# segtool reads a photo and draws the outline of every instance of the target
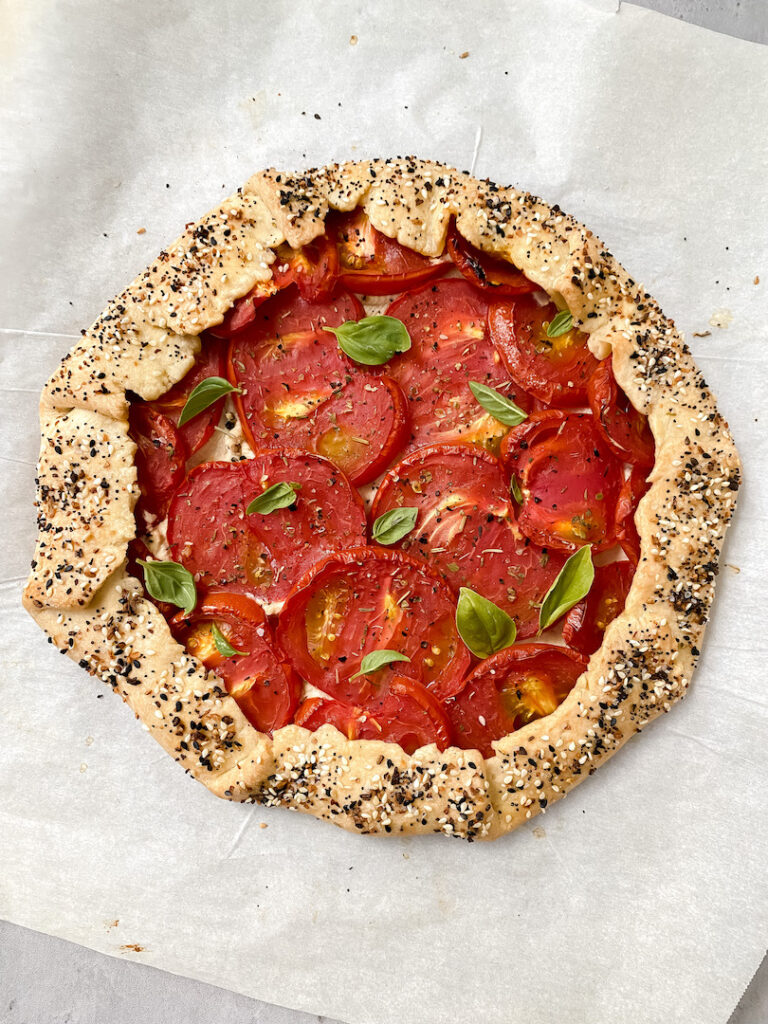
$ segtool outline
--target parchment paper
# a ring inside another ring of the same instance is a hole
[[[2,543],[0,913],[21,924],[278,1003],[370,1024],[439,1024],[489,1020],[503,1024],[725,1022],[764,952],[766,941],[766,438],[766,167],[768,51],[624,5],[585,2],[291,3],[17,2],[6,7],[0,32],[2,204],[0,290]],[[690,697],[544,817],[495,845],[353,837],[301,816],[221,803],[183,775],[108,690],[51,649],[18,604],[34,540],[32,504],[39,388],[79,331],[178,231],[262,166],[300,168],[336,159],[414,152],[528,187],[576,214],[598,233],[689,334],[695,354],[736,434],[747,470],[742,504],[728,541],[716,609]]]

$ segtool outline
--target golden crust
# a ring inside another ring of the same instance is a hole
[[[361,833],[444,833],[471,839],[491,839],[509,831],[558,799],[685,693],[699,650],[713,595],[723,537],[735,507],[741,469],[730,433],[676,328],[589,231],[566,214],[536,198],[423,160],[401,159],[344,164],[292,176],[269,170],[252,176],[242,190],[188,230],[109,308],[51,379],[43,394],[39,496],[40,536],[24,603],[57,645],[113,686],[170,754],[219,796],[305,811]],[[347,740],[329,725],[313,733],[291,725],[270,739],[256,732],[212,677],[173,640],[162,616],[123,569],[127,542],[133,534],[134,481],[125,390],[153,398],[182,377],[196,351],[198,333],[220,321],[233,301],[269,275],[275,245],[303,245],[322,232],[328,211],[362,204],[378,229],[429,256],[441,253],[451,215],[472,244],[514,263],[551,295],[565,302],[599,358],[612,353],[615,376],[636,407],[648,415],[657,445],[651,486],[636,515],[643,551],[624,613],[609,626],[601,647],[565,702],[554,712],[494,744],[498,755],[485,760],[477,751],[426,747],[409,756],[394,744]],[[102,506],[94,498],[102,476],[112,497]]]

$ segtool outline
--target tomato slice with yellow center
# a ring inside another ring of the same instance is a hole
[[[534,296],[521,297],[492,305],[489,314],[490,337],[513,379],[530,394],[549,405],[578,404],[586,399],[587,381],[599,363],[589,350],[587,335],[573,328],[555,337],[548,336],[547,329],[559,312],[553,303],[540,304]]]
[[[407,411],[404,396],[393,379],[356,366],[342,353],[333,336],[324,329],[364,317],[364,309],[356,298],[344,292],[328,302],[308,302],[291,288],[261,307],[253,323],[233,337],[229,353],[229,378],[241,392],[234,397],[245,435],[253,450],[290,446],[329,457],[357,485],[375,478],[392,459],[407,433]]]
[[[403,295],[389,306],[386,314],[403,321],[413,342],[410,350],[391,359],[386,371],[397,381],[406,397],[410,413],[410,439],[406,450],[434,443],[467,443],[495,451],[509,428],[497,420],[478,403],[468,384],[473,381],[492,387],[527,411],[531,404],[527,395],[514,383],[489,339],[487,323],[488,304],[484,296],[465,281],[453,278],[439,281]]]
[[[586,667],[586,659],[574,651],[553,645],[532,643],[510,647],[486,659],[468,676],[460,693],[445,705],[453,731],[454,742],[464,748],[478,748],[486,758],[494,755],[492,741],[500,739],[531,722],[554,712],[571,690]]]
[[[179,612],[172,621],[173,632],[191,654],[219,676],[250,722],[258,730],[269,734],[291,722],[300,699],[301,684],[273,643],[271,632],[264,612],[254,600],[245,595],[223,591],[209,591],[192,614]],[[235,653],[228,656],[220,651],[214,635],[214,626]]]
[[[399,552],[373,547],[337,552],[312,567],[288,597],[279,618],[277,636],[296,672],[327,695],[359,706],[386,692],[393,674],[418,681],[440,700],[457,691],[471,656],[458,635],[455,623],[455,597],[443,580],[423,564]],[[357,678],[364,656],[379,650],[394,650],[410,659]]]
[[[466,445],[436,445],[421,448],[401,460],[387,473],[378,488],[370,514],[371,523],[386,512],[401,507],[418,508],[418,517],[414,529],[396,543],[398,548],[424,560],[439,572],[455,592],[468,586],[496,604],[515,619],[520,639],[536,634],[540,604],[564,564],[565,554],[543,548],[529,540],[517,525],[514,505],[510,497],[510,481],[500,462],[489,453]]]
[[[623,478],[623,468],[597,430],[590,414],[566,413],[558,409],[532,413],[525,422],[511,430],[502,443],[502,458],[509,470],[517,476],[523,497],[517,521],[524,534],[536,543],[565,551],[572,551],[586,544],[592,544],[597,551],[609,547],[615,540],[615,509]]]

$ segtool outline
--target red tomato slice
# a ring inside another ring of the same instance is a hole
[[[553,320],[558,311],[552,303],[542,306],[530,295],[515,300],[496,304],[491,307],[489,315],[490,337],[514,380],[532,395],[550,405],[579,404],[585,400],[587,381],[599,363],[589,350],[587,335],[574,328],[559,337],[548,338],[545,325]]]
[[[623,460],[650,469],[654,462],[655,454],[654,439],[646,417],[636,410],[615,380],[610,358],[602,361],[589,379],[587,386],[587,398],[597,426],[614,453]]]
[[[388,295],[414,287],[446,272],[449,266],[445,261],[435,261],[404,246],[375,229],[366,214],[359,208],[350,213],[331,216],[328,222],[328,233],[335,242],[338,257],[341,285],[349,290],[370,295]]]
[[[349,739],[374,739],[398,744],[409,754],[421,747],[434,743],[441,751],[451,743],[450,726],[443,707],[425,687],[411,679],[394,677],[389,684],[389,692],[366,708],[324,698],[309,698],[302,703],[295,716],[294,723],[314,732],[324,724],[332,724]]]
[[[137,521],[147,528],[165,517],[171,499],[176,489],[183,480],[187,455],[186,445],[171,420],[143,402],[132,402],[129,411],[129,432],[137,447],[135,458],[140,495],[135,512]]]
[[[590,655],[600,647],[606,626],[623,611],[634,573],[634,566],[628,561],[618,561],[597,568],[589,594],[569,611],[563,625],[563,639],[569,647],[585,655]]]
[[[615,517],[616,523],[616,538],[630,562],[636,567],[640,558],[640,539],[635,523],[635,516],[640,500],[649,489],[650,485],[646,478],[648,470],[639,466],[634,466],[629,475],[623,483],[617,500]]]
[[[287,446],[296,447],[328,457],[345,472],[356,485],[375,479],[400,448],[407,433],[407,409],[404,397],[392,379],[355,367],[339,349],[335,337],[322,328],[362,318],[365,311],[357,299],[345,292],[329,303],[309,303],[292,289],[274,298],[262,308],[256,322],[232,339],[229,357],[230,380],[243,391],[234,397],[246,437],[254,450]]]
[[[213,376],[224,377],[226,373],[226,346],[221,342],[205,334],[203,338],[202,347],[195,364],[175,386],[159,398],[149,403],[150,407],[170,419],[176,426],[185,443],[188,456],[194,455],[210,438],[223,412],[225,399],[222,398],[180,427],[178,422],[188,398],[196,386],[207,378]]]
[[[216,337],[228,339],[255,320],[257,307],[273,295],[295,283],[303,297],[310,301],[324,300],[331,297],[335,289],[338,277],[338,259],[335,244],[324,234],[301,249],[294,249],[284,243],[276,248],[271,280],[257,283],[249,293],[239,299],[227,313],[221,323],[210,330]]]
[[[422,564],[398,551],[369,547],[337,552],[315,566],[296,584],[279,616],[278,637],[295,670],[309,682],[336,699],[368,707],[370,700],[383,697],[394,674],[418,681],[427,687],[440,701],[458,691],[471,656],[458,635],[455,623],[455,597],[445,583]],[[399,662],[353,680],[365,655],[380,649],[397,651],[409,657],[411,662]]]
[[[572,551],[589,542],[599,551],[610,546],[615,538],[615,509],[623,478],[623,468],[597,430],[592,415],[549,410],[531,414],[525,422],[511,430],[502,444],[502,459],[518,479],[523,495],[523,502],[518,514],[518,523],[524,534],[537,543],[566,551]]]
[[[234,463],[223,462],[205,463],[192,471],[177,492],[170,508],[167,534],[174,558],[187,568],[206,586],[231,586],[250,593],[265,603],[282,600],[300,574],[331,551],[364,543],[366,524],[362,501],[343,474],[327,460],[301,452],[286,450],[260,453],[255,459]],[[247,505],[267,487],[282,482],[300,484],[295,505],[266,514],[246,514]]]
[[[491,256],[473,246],[459,233],[453,221],[448,233],[446,248],[451,259],[464,278],[472,284],[498,298],[509,297],[536,291],[538,286],[526,278],[522,272],[505,260]]]
[[[371,522],[389,510],[402,506],[420,509],[415,529],[396,544],[400,549],[426,560],[456,590],[467,586],[495,603],[515,619],[520,639],[537,633],[539,605],[565,562],[564,553],[545,550],[524,536],[517,525],[507,477],[499,461],[487,452],[464,445],[437,445],[421,448],[397,463],[381,481],[371,509]]]
[[[264,612],[254,600],[246,595],[222,591],[210,591],[192,614],[179,613],[173,618],[172,626],[177,637],[205,667],[213,670],[224,682],[228,692],[233,696],[252,725],[261,732],[270,733],[290,723],[300,700],[301,683],[273,646],[271,632]],[[227,658],[218,651],[212,631],[214,623],[228,643],[240,653]]]
[[[453,730],[454,742],[463,748],[478,748],[486,758],[494,755],[492,741],[500,739],[538,718],[551,714],[567,696],[586,667],[587,659],[563,647],[534,643],[510,647],[483,661],[468,677],[460,694],[445,705]]]
[[[400,385],[408,401],[411,422],[410,449],[429,444],[463,442],[494,449],[509,428],[497,421],[479,405],[469,388],[469,381],[477,381],[498,390],[527,411],[531,400],[511,380],[489,340],[487,325],[487,302],[481,294],[462,279],[446,279],[405,294],[391,304],[386,313],[401,320],[407,328],[412,341],[411,349],[389,361],[388,371]]]

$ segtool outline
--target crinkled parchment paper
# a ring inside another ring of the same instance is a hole
[[[766,169],[768,50],[633,8],[595,1],[322,3],[45,2],[6,5],[0,30],[2,218],[0,285],[0,446],[3,520],[0,651],[0,913],[14,922],[279,1003],[370,1024],[453,1024],[457,1021],[724,1024],[763,954],[766,943],[766,448]],[[181,773],[104,687],[50,648],[18,605],[35,533],[32,509],[38,390],[80,330],[178,231],[261,167],[302,168],[334,159],[415,152],[527,187],[572,212],[594,229],[682,327],[737,436],[747,472],[742,504],[727,544],[715,612],[691,695],[573,794],[514,835],[491,845],[355,837],[300,816],[219,802]]]

